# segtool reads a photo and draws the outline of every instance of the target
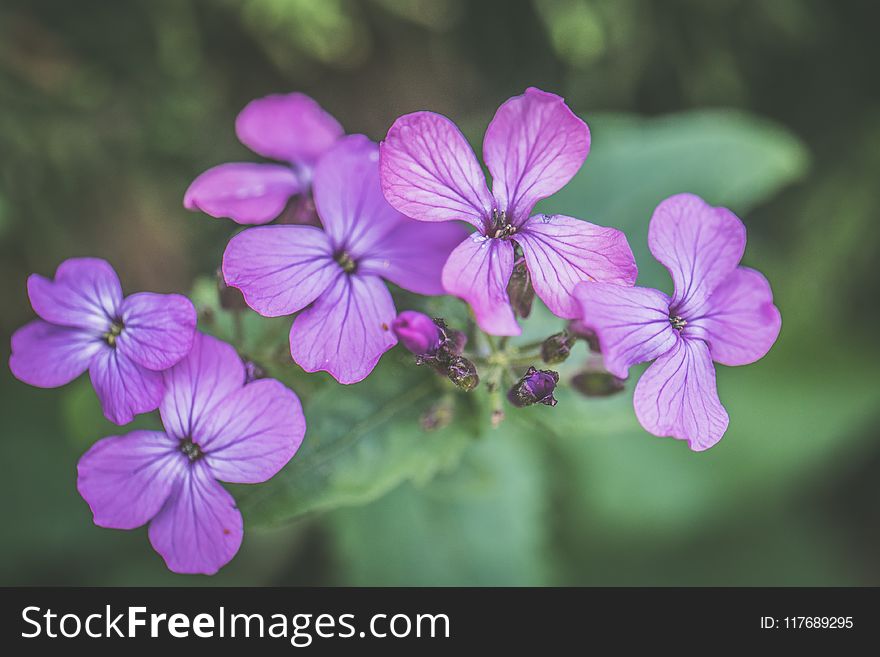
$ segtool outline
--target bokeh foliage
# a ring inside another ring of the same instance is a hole
[[[397,113],[430,107],[462,121],[476,146],[495,106],[529,84],[562,92],[591,125],[594,149],[572,185],[542,205],[543,212],[561,212],[626,230],[640,267],[640,284],[669,288],[668,276],[646,251],[647,219],[659,199],[684,190],[740,213],[750,232],[745,262],[767,273],[783,315],[783,332],[771,355],[752,367],[719,369],[719,390],[732,424],[721,444],[703,455],[642,432],[631,411],[632,380],[619,397],[589,401],[562,390],[558,407],[514,410],[495,432],[478,397],[458,401],[449,427],[425,433],[418,418],[447,391],[441,380],[415,367],[401,348],[391,351],[367,381],[344,389],[323,375],[305,375],[284,357],[288,320],[267,320],[243,313],[241,350],[302,394],[310,431],[301,452],[267,485],[234,487],[247,522],[244,546],[233,563],[213,579],[173,576],[149,548],[145,533],[96,529],[74,487],[76,459],[93,440],[122,431],[104,420],[86,379],[52,392],[28,389],[5,373],[0,377],[4,508],[0,583],[189,584],[877,584],[880,525],[876,471],[879,464],[875,320],[880,113],[867,62],[878,54],[866,15],[847,3],[548,0],[497,2],[246,0],[79,2],[6,0],[0,7],[0,284],[3,339],[31,316],[23,289],[27,272],[49,273],[66,256],[92,254],[111,259],[128,290],[191,290],[206,330],[238,341],[236,321],[218,306],[213,274],[233,225],[184,212],[179,201],[193,175],[217,162],[252,158],[231,134],[234,115],[251,96],[296,89],[311,93],[349,128],[379,139]],[[562,323],[538,309],[527,331],[535,337],[557,330]],[[568,378],[587,357],[580,344],[562,374]],[[432,312],[462,313],[458,303],[436,300]],[[135,426],[155,426],[158,418],[146,415]],[[397,291],[399,308],[415,302]]]

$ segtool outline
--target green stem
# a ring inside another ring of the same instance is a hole
[[[244,334],[243,313],[239,309],[232,312],[233,318],[233,322],[234,338],[237,346],[241,350],[244,346]]]

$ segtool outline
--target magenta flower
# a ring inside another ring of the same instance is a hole
[[[246,373],[242,360],[230,345],[198,333],[189,356],[164,374],[168,391],[159,407],[165,431],[134,431],[124,436],[103,438],[84,454],[79,461],[77,488],[91,509],[97,526],[119,529],[134,529],[149,522],[149,541],[173,572],[212,574],[231,560],[240,547],[243,535],[243,520],[233,498],[218,482],[261,483],[275,475],[294,456],[305,434],[305,422],[298,396],[274,379],[261,379],[245,385]]]
[[[532,88],[502,104],[486,131],[483,148],[484,158],[494,181],[491,194],[475,154],[457,127],[446,117],[430,112],[416,112],[396,119],[381,147],[381,184],[388,202],[406,215],[425,222],[467,221],[478,229],[453,251],[441,275],[445,290],[468,301],[482,330],[495,335],[518,335],[520,331],[508,298],[507,286],[514,267],[516,244],[522,251],[536,293],[559,317],[574,318],[579,312],[573,293],[577,283],[591,280],[632,286],[637,271],[631,250],[622,232],[562,215],[530,215],[536,203],[561,189],[581,167],[589,151],[590,135],[587,125],[570,111],[561,97]]]
[[[583,321],[596,330],[608,372],[625,379],[630,365],[655,359],[640,379],[634,393],[634,409],[643,428],[655,435],[685,439],[693,450],[705,450],[717,443],[727,429],[729,418],[718,397],[713,362],[731,366],[750,364],[764,356],[778,337],[782,317],[774,305],[769,283],[759,272],[739,265],[746,243],[745,226],[728,209],[711,207],[696,195],[682,194],[665,199],[655,210],[649,228],[649,246],[654,257],[668,268],[675,286],[673,298],[655,289],[596,284],[578,286],[576,293],[583,309]]]
[[[90,258],[67,259],[57,269],[54,281],[36,274],[30,276],[27,283],[29,297],[34,310],[41,319],[30,322],[12,335],[10,369],[19,380],[42,389],[65,385],[87,370],[106,417],[116,424],[126,424],[137,414],[152,411],[158,407],[164,392],[161,372],[181,360],[190,351],[197,319],[195,310],[188,298],[175,294],[138,293],[124,298],[119,280],[113,268],[105,260]]]
[[[233,163],[221,164],[202,173],[191,184],[183,197],[186,209],[202,211],[214,217],[228,217],[240,224],[264,224],[279,216],[292,196],[308,194],[314,168],[319,158],[344,134],[341,125],[311,98],[301,93],[271,95],[251,101],[237,116],[235,128],[239,140],[259,155],[280,161],[285,164]]]
[[[379,185],[378,146],[360,134],[343,138],[323,157],[315,169],[313,188],[316,208],[324,228],[296,225],[274,225],[248,229],[233,237],[224,253],[222,270],[227,284],[239,288],[249,306],[263,316],[285,316],[304,309],[294,321],[290,334],[291,357],[306,371],[327,371],[343,384],[363,380],[372,370],[383,353],[397,343],[391,325],[397,315],[393,300],[382,278],[413,292],[428,295],[443,294],[439,273],[449,253],[464,233],[458,225],[426,227],[399,214],[385,201]]]

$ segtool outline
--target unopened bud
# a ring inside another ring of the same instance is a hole
[[[469,391],[475,388],[479,382],[479,377],[475,365],[467,359],[458,355],[450,361],[446,368],[446,373],[449,379],[457,386],[465,391]]]
[[[560,376],[557,372],[549,370],[539,370],[530,366],[526,373],[516,385],[512,387],[508,393],[508,399],[514,406],[523,407],[539,403],[555,407],[557,400],[552,396]]]
[[[547,338],[541,345],[541,353],[542,359],[545,363],[552,364],[560,363],[566,360],[569,356],[572,348],[576,341],[576,337],[564,331]]]
[[[516,313],[522,318],[526,318],[530,315],[535,293],[531,283],[531,277],[523,259],[515,265],[508,284],[507,291],[512,306]]]
[[[576,319],[570,321],[568,327],[569,332],[576,337],[583,340],[588,344],[590,351],[597,353],[601,353],[597,334],[593,329],[588,326],[581,320]]]
[[[418,311],[403,311],[392,321],[392,329],[403,346],[418,357],[435,353],[441,344],[441,332],[434,320]]]
[[[624,390],[625,386],[625,380],[619,378],[607,372],[598,370],[588,370],[577,374],[572,378],[571,383],[573,388],[583,395],[589,397],[607,397],[618,393]]]

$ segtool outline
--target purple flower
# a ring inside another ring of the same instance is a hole
[[[440,277],[442,265],[464,232],[456,225],[426,227],[401,215],[385,201],[379,185],[378,146],[360,134],[341,139],[321,160],[315,170],[313,188],[317,211],[324,228],[295,225],[274,225],[248,229],[231,239],[224,254],[222,268],[227,284],[241,289],[250,308],[267,317],[283,316],[303,310],[294,321],[290,335],[291,357],[308,372],[327,370],[341,383],[354,383],[368,376],[381,356],[398,341],[390,327],[396,316],[393,300],[382,278],[419,294],[434,295],[443,293]]]
[[[667,267],[672,277],[675,291],[672,298],[654,289],[596,284],[578,286],[576,294],[583,308],[583,321],[596,330],[608,373],[626,379],[630,365],[655,359],[640,379],[634,393],[634,407],[641,425],[652,434],[687,440],[692,450],[705,450],[717,443],[725,433],[729,418],[717,395],[713,361],[730,366],[750,364],[764,356],[778,337],[782,318],[773,303],[769,282],[757,271],[739,266],[746,242],[745,226],[728,209],[711,207],[696,195],[682,194],[665,199],[655,210],[649,228],[649,246],[654,257]]]
[[[158,407],[164,392],[161,372],[181,360],[190,350],[197,320],[196,311],[188,298],[174,294],[138,293],[124,298],[119,280],[113,268],[105,260],[90,258],[75,258],[64,261],[57,269],[54,281],[36,274],[30,275],[27,284],[31,304],[40,318],[19,329],[12,337],[10,368],[18,379],[33,386],[51,388],[65,385],[87,370],[107,418],[118,425],[130,422],[134,415],[154,410]]]
[[[423,313],[409,310],[401,312],[392,323],[392,329],[397,337],[407,350],[416,355],[427,355],[436,352],[441,343],[441,337],[440,330],[434,320]]]
[[[486,132],[483,147],[484,159],[493,178],[493,193],[489,192],[479,162],[458,128],[446,117],[430,112],[418,112],[401,117],[394,123],[381,147],[382,188],[388,201],[403,214],[425,222],[466,220],[478,229],[452,252],[441,277],[446,291],[464,299],[472,306],[479,326],[489,334],[517,336],[520,332],[506,291],[515,262],[515,242],[522,251],[536,293],[557,316],[571,319],[579,314],[573,293],[576,283],[593,280],[632,286],[636,276],[636,265],[624,235],[618,230],[600,227],[565,215],[530,215],[535,203],[561,189],[581,167],[589,151],[590,135],[587,125],[572,113],[559,96],[531,88],[501,105]]]
[[[205,171],[192,182],[184,195],[184,206],[190,210],[198,210],[215,217],[228,217],[240,224],[265,224],[280,215],[292,196],[308,194],[314,167],[319,159],[344,134],[341,125],[311,98],[301,93],[271,95],[251,101],[237,116],[235,128],[239,140],[259,155],[280,161],[285,164],[232,163],[222,164]]]
[[[164,374],[168,391],[159,407],[165,431],[135,431],[120,437],[108,437],[99,441],[79,459],[77,488],[91,509],[97,526],[130,530],[150,522],[148,538],[173,572],[212,574],[231,560],[240,547],[243,533],[242,518],[231,495],[217,482],[258,483],[270,479],[289,461],[301,444],[306,428],[298,396],[274,379],[262,379],[245,385],[245,366],[231,345],[198,333],[189,356]]]

